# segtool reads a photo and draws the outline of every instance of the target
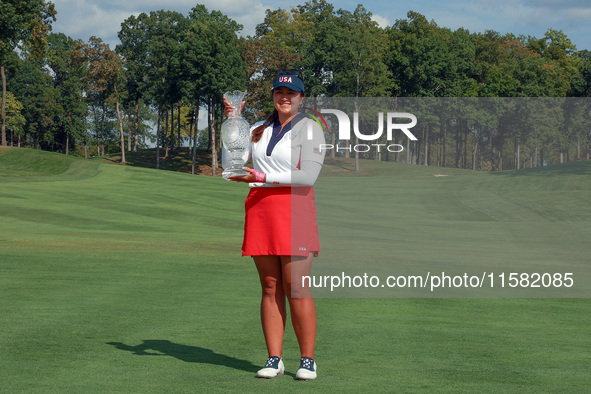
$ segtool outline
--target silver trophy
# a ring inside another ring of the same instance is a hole
[[[229,167],[224,169],[222,175],[225,180],[232,176],[243,176],[248,174],[243,169],[243,159],[246,150],[251,140],[248,122],[241,116],[241,104],[246,94],[246,91],[233,91],[224,93],[224,98],[235,108],[226,121],[222,124],[221,133],[223,146],[227,151],[229,155],[227,162],[230,163]]]

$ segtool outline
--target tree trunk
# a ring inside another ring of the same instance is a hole
[[[407,138],[406,156],[406,163],[408,164],[412,164],[411,160],[410,151],[410,138]]]
[[[156,157],[157,155],[156,162],[156,169],[160,169],[160,125],[161,109],[159,104],[158,108],[157,123],[157,130],[156,147],[157,145],[156,152]]]
[[[446,149],[447,133],[447,129],[448,121],[447,119],[444,123],[443,128],[442,148],[442,161],[441,166],[444,167],[446,166]]]
[[[171,104],[170,117],[170,140],[169,145],[171,153],[173,152],[175,147],[174,144],[174,104]]]
[[[352,157],[351,152],[352,147],[352,143],[351,140],[346,140],[345,148],[346,147],[344,154],[344,157],[347,158],[347,159]]]
[[[96,138],[97,144],[97,156],[100,156],[99,143],[99,139],[100,139],[98,131],[98,128],[96,128],[97,123],[98,125],[98,120],[96,111],[96,107],[95,105],[91,105],[94,119],[95,129]]]
[[[461,130],[457,130],[456,139],[456,151],[455,164],[455,168],[460,168],[461,148]],[[461,122],[458,122],[459,125],[461,125]]]
[[[441,156],[442,144],[442,132],[441,128],[439,132],[437,135],[437,149],[436,166],[440,167],[441,165]]]
[[[520,145],[518,140],[516,138],[514,147],[515,163],[515,169],[520,169]]]
[[[196,174],[196,147],[198,127],[199,111],[199,106],[197,103],[194,118],[193,135],[193,139],[192,160],[192,174]],[[199,102],[198,99],[197,102]]]
[[[194,114],[189,114],[191,115],[189,119],[188,137],[188,151],[189,157],[191,157],[193,144],[193,130]]]
[[[211,146],[212,160],[211,164],[212,170],[212,176],[217,176],[217,171],[218,161],[217,154],[216,139],[215,120],[214,107],[211,99],[210,98],[209,103],[210,125],[209,123],[211,138]]]
[[[101,150],[101,154],[100,152],[99,156],[104,156],[105,153],[104,148],[104,133],[105,117],[105,113],[106,111],[105,106],[103,103],[102,110],[101,129],[100,144]]]
[[[133,151],[136,152],[138,151],[139,137],[139,99],[137,99],[135,103],[134,126],[134,146]]]
[[[483,156],[485,156],[481,153],[480,152],[483,148],[484,150],[484,146],[481,146],[479,149],[479,166],[478,170],[481,171],[483,170]]]
[[[376,148],[375,157],[373,158],[377,161],[381,161],[381,147],[378,145]],[[380,143],[380,139],[379,138],[376,142],[379,144]],[[389,141],[386,141],[386,146],[388,142]]]
[[[468,159],[467,153],[468,137],[469,131],[467,121],[466,119],[465,124],[463,136],[463,163],[462,167],[463,169],[467,169],[467,157]]]
[[[2,146],[7,147],[6,130],[6,109],[7,93],[6,84],[5,67],[3,63],[0,67],[0,74],[2,86],[1,110],[0,112],[1,124],[1,134]]]
[[[493,137],[494,137],[494,129],[491,129],[490,136],[490,151],[491,167],[491,171],[495,171],[496,170],[495,163],[495,157],[496,153],[495,148]]]
[[[430,133],[430,127],[432,126],[428,125],[430,126],[425,127],[424,152],[424,164],[425,166],[429,166],[429,157],[430,153],[429,151],[430,147],[429,143]]]
[[[177,140],[178,147],[180,150],[181,144],[181,105],[180,101],[178,105],[177,124],[177,133],[178,131]]]
[[[131,152],[132,148],[131,144],[133,135],[133,129],[131,126],[131,114],[127,114],[126,118],[127,120],[128,136],[127,147],[127,151],[130,152]]]
[[[168,110],[166,109],[164,110],[165,114],[165,124],[163,142],[165,142],[166,143],[165,148],[165,155],[164,159],[166,159],[168,157],[169,147],[169,142],[167,138],[168,128],[168,115],[169,117]]]
[[[473,151],[472,152],[472,170],[475,171],[476,171],[476,166],[478,147],[478,139],[476,138],[474,138],[474,140],[472,144]]]
[[[420,140],[418,141],[416,141],[414,145],[414,149],[415,151],[413,155],[413,164],[418,165],[419,165],[421,153],[422,145]]]
[[[121,153],[121,163],[124,164],[126,163],[125,154],[125,138],[124,134],[122,117],[121,117],[119,105],[119,101],[117,99],[116,104],[116,108],[120,129],[120,133]]]
[[[462,119],[458,119],[457,123],[456,140],[456,151],[455,164],[455,168],[463,168],[463,159],[464,127],[465,121]]]
[[[360,171],[359,154],[358,150],[355,150],[355,171],[358,172]],[[355,142],[355,146],[357,146],[359,141],[358,137],[356,135]]]

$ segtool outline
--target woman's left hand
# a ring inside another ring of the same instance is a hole
[[[228,117],[235,111],[235,107],[230,104],[226,99],[227,98],[223,98],[224,108],[224,114],[227,118]],[[240,111],[241,113],[243,109],[246,102],[242,101],[240,107]]]

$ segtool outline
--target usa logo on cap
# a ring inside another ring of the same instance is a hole
[[[281,86],[285,86],[295,91],[304,92],[304,84],[302,80],[299,76],[292,72],[294,70],[287,70],[291,72],[281,73],[283,74],[278,74],[275,78],[273,82],[273,90]]]

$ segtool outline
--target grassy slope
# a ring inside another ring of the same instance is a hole
[[[172,150],[166,155],[166,149],[160,149],[160,169],[180,172],[191,173],[192,167],[192,156],[186,147]],[[157,162],[156,149],[148,149],[135,152],[126,152],[126,165],[148,168],[156,168]],[[206,175],[211,175],[211,153],[209,153],[203,148],[198,148],[196,158],[196,173]],[[100,162],[117,163],[121,162],[121,154],[110,154],[110,155],[92,158]],[[223,171],[222,167],[218,165],[219,175]]]
[[[571,272],[578,268],[580,283],[587,279],[586,288],[571,295],[591,294],[591,272],[588,267],[588,241],[591,237],[591,162],[583,162],[537,170],[512,171],[503,173],[479,173],[468,171],[387,163],[362,163],[362,168],[373,176],[343,177],[326,177],[315,187],[318,197],[320,231],[324,249],[330,251],[326,257],[328,264],[318,264],[318,274],[333,275],[342,273],[395,274],[450,272],[481,274],[485,272]],[[353,289],[348,292],[333,293],[332,296],[360,296],[360,290]],[[387,296],[390,289],[371,290],[368,295]],[[422,296],[438,296],[462,295],[461,293],[441,292]],[[540,289],[536,296],[548,297],[554,294],[547,289]],[[534,295],[505,290],[503,296]]]
[[[495,392],[586,391],[591,383],[588,328],[591,322],[591,304],[585,299],[318,299],[319,323],[317,354],[321,379],[310,384],[292,381],[299,355],[293,332],[288,328],[284,353],[289,376],[267,382],[251,378],[266,356],[258,315],[259,292],[256,274],[248,258],[239,258],[244,188],[215,178],[111,165],[26,150],[0,149],[0,310],[1,375],[3,390],[35,392],[210,392],[277,390],[289,392],[316,391],[332,392],[469,391]],[[366,177],[350,174],[350,162],[327,165],[317,187],[321,234],[328,243],[344,224],[359,226],[366,222],[343,223],[343,212],[356,203],[351,190],[375,196],[367,213],[385,213],[391,205],[406,229],[415,221],[424,232],[426,223],[447,224],[445,236],[454,238],[468,222],[507,223],[516,208],[520,224],[542,226],[558,223],[571,232],[573,226],[588,237],[590,229],[589,188],[590,163],[552,168],[555,178],[535,170],[494,175],[394,164],[396,179],[392,179],[392,163],[362,163]],[[415,238],[412,250],[433,254],[425,238]],[[566,188],[570,191],[564,204],[555,204]],[[587,245],[576,239],[570,246],[579,251]],[[460,202],[456,197],[463,191],[473,193]],[[487,235],[494,237],[502,225]],[[433,173],[451,175],[433,178]]]

